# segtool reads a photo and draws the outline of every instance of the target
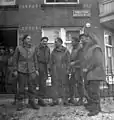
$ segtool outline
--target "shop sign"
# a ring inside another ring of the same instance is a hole
[[[0,6],[6,6],[9,5],[7,6],[12,5],[16,5],[16,0],[0,0]]]
[[[91,17],[91,11],[89,10],[73,10],[73,17]]]

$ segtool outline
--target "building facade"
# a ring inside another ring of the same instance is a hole
[[[113,77],[112,77],[114,69],[114,44],[113,40],[114,36],[113,33],[114,29],[113,24],[114,26],[114,17],[113,13],[114,9],[113,7],[114,3],[113,0],[16,0],[16,4],[14,5],[6,6],[4,7],[0,6],[0,37],[5,41],[4,43],[9,45],[10,46],[15,46],[21,44],[21,38],[22,38],[24,34],[29,34],[32,36],[33,44],[38,45],[40,41],[41,37],[45,36],[49,37],[49,46],[52,50],[53,48],[54,38],[58,36],[62,38],[64,42],[63,44],[68,47],[68,48],[70,52],[72,48],[71,45],[71,37],[76,36],[78,36],[83,30],[83,26],[87,25],[86,24],[86,23],[90,23],[91,25],[92,31],[96,33],[99,39],[99,42],[103,50],[106,70],[107,75],[108,75],[107,79],[108,83],[113,84]]]
[[[48,36],[49,38],[49,44],[50,48],[53,48],[53,44],[54,40],[55,37],[59,36],[63,39],[64,43],[69,49],[70,51],[71,47],[70,42],[71,36],[75,36],[79,35],[83,27],[88,21],[94,29],[95,31],[99,31],[100,33],[101,40],[100,41],[102,46],[104,43],[103,38],[103,34],[102,27],[99,21],[99,10],[98,1],[96,0],[17,0],[16,3],[19,7],[20,8],[16,11],[14,10],[6,11],[4,12],[4,16],[5,16],[3,20],[1,20],[0,24],[6,26],[12,26],[12,28],[16,28],[17,26],[17,36],[18,40],[17,44],[21,43],[20,42],[19,39],[24,35],[22,34],[28,33],[32,35],[34,45],[35,44],[39,44],[40,38],[43,36]]]
[[[106,72],[108,76],[107,75],[107,79],[111,85],[112,83],[113,85],[114,79],[113,75],[114,73],[114,12],[113,14],[114,10],[113,5],[114,5],[114,1],[112,0],[100,0],[99,3],[99,13],[100,23],[102,26],[104,30],[104,41],[105,57],[105,62]]]

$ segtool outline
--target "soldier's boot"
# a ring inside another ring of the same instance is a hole
[[[22,103],[24,102],[19,100],[17,106],[17,111],[21,111],[26,107],[24,103]]]
[[[79,106],[84,105],[83,98],[80,98],[76,104],[75,105],[75,106]]]
[[[34,109],[40,109],[40,107],[36,104],[34,99],[30,99],[29,101],[29,105]]]
[[[72,104],[67,101],[69,100],[64,100],[63,103],[63,105],[68,106],[70,106]]]
[[[91,104],[92,105],[88,105],[86,108],[87,110],[91,112],[92,110],[93,112],[93,105]],[[101,112],[101,108],[100,104],[95,105],[97,106],[97,110],[100,112]]]
[[[72,97],[68,102],[74,105],[76,104],[76,102]]]
[[[38,105],[43,106],[47,106],[47,105],[44,101],[44,100],[40,98],[39,100],[38,98]]]
[[[53,100],[52,104],[51,102],[50,105],[51,106],[59,105],[59,101],[57,100]]]
[[[96,103],[92,104],[90,108],[89,107],[89,111],[88,116],[94,116],[99,114],[99,112],[101,112],[100,104],[94,104]]]
[[[89,100],[86,101],[88,102],[84,104],[84,107],[87,108],[91,106],[92,102]]]

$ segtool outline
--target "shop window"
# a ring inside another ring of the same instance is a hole
[[[63,45],[67,47],[70,52],[71,52],[72,48],[71,41],[72,37],[78,37],[80,33],[80,29],[82,28],[78,27],[72,27],[60,28],[56,28],[52,27],[50,28],[43,28],[42,31],[42,36],[47,36],[49,39],[48,44],[51,50],[52,51],[54,47],[54,42],[56,37],[61,37],[63,41]]]
[[[42,36],[47,36],[49,38],[48,45],[49,46],[51,51],[53,50],[54,46],[54,42],[56,37],[60,37],[60,28],[43,28],[42,31]]]
[[[45,3],[56,4],[66,4],[64,3],[68,4],[66,3],[71,4],[78,4],[79,2],[79,0],[44,0]]]

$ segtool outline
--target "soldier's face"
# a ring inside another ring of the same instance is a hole
[[[79,43],[79,42],[74,40],[73,38],[72,41],[72,46],[78,45]]]
[[[85,36],[82,36],[80,40],[83,45],[84,45],[89,42],[90,42],[89,37]]]
[[[0,53],[4,53],[5,52],[4,49],[0,49]]]
[[[41,43],[43,46],[47,46],[48,39],[47,41],[47,39],[43,39],[41,42]]]
[[[88,38],[85,36],[81,36],[80,40],[83,44],[86,40]]]
[[[31,36],[27,36],[26,40],[25,38],[25,43],[29,44],[33,43],[32,42]]]
[[[56,38],[55,41],[55,47],[59,47],[61,44]]]
[[[14,53],[14,50],[10,48],[9,50],[11,54]]]

